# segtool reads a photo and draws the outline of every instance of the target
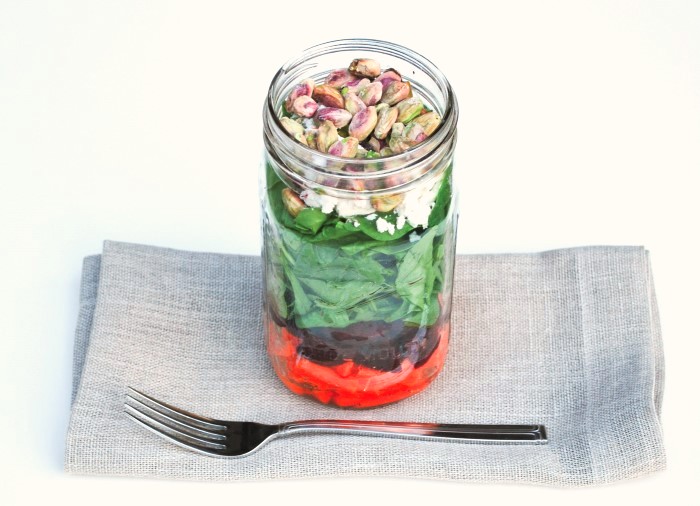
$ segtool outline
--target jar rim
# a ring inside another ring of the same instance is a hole
[[[268,89],[263,116],[266,148],[280,153],[284,159],[295,159],[304,166],[305,171],[310,171],[320,179],[331,177],[340,180],[366,180],[396,175],[414,170],[416,165],[431,165],[430,160],[443,149],[453,151],[458,115],[458,106],[453,89],[446,77],[429,59],[410,49],[395,43],[377,39],[363,38],[345,38],[317,44],[302,51],[282,65],[273,78]],[[444,105],[441,111],[441,123],[429,138],[401,153],[370,159],[350,159],[319,152],[297,141],[288,135],[282,124],[278,113],[282,100],[281,92],[286,78],[294,73],[316,66],[308,62],[323,55],[351,51],[370,51],[391,56],[403,60],[419,69],[430,78],[440,92]],[[342,170],[349,165],[353,167],[352,172]],[[438,157],[443,158],[444,152]]]

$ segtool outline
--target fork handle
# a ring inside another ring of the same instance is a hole
[[[503,425],[469,424],[406,423],[402,422],[359,421],[349,420],[304,420],[282,424],[280,428],[280,433],[315,430],[335,432],[353,432],[365,434],[408,436],[427,438],[491,441],[509,441],[539,443],[547,443],[547,437],[544,425]]]

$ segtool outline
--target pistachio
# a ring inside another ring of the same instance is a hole
[[[313,98],[322,104],[328,107],[340,108],[344,108],[344,100],[339,90],[336,89],[329,85],[328,84],[316,86],[313,91]]]
[[[375,105],[381,99],[382,95],[382,88],[381,83],[374,82],[368,85],[361,90],[358,94],[359,98],[368,106]]]
[[[393,153],[397,154],[407,150],[412,146],[406,141],[403,135],[405,128],[403,123],[397,122],[392,126],[391,135],[388,142],[389,147]]]
[[[304,127],[299,123],[288,117],[281,117],[280,121],[285,130],[294,138],[298,141],[306,144],[306,142],[301,140],[304,139]]]
[[[372,83],[368,78],[363,78],[361,79],[357,79],[346,84],[346,86],[342,89],[354,93],[359,94],[360,91]]]
[[[430,111],[432,112],[427,112],[416,117],[413,122],[421,125],[427,137],[428,136],[432,135],[441,122],[440,118],[436,112]]]
[[[367,154],[369,153],[363,146],[359,145],[358,146],[357,151],[355,155],[355,158],[361,159],[366,158]]]
[[[380,103],[375,106],[378,114],[381,110],[386,109],[390,107],[388,104],[384,103]]]
[[[317,149],[316,141],[318,134],[318,129],[314,128],[310,128],[312,129],[307,129],[304,134],[306,142],[306,143],[309,147],[313,149]]]
[[[347,111],[353,116],[362,110],[366,108],[365,103],[353,92],[348,91],[344,97],[344,106]]]
[[[339,140],[329,147],[328,154],[341,157],[350,158],[354,158],[357,153],[359,145],[359,141],[354,137],[350,136]]]
[[[422,101],[418,98],[407,98],[396,105],[399,111],[397,121],[401,122],[405,124],[407,123],[419,115],[423,109],[423,105]]]
[[[350,72],[358,76],[374,78],[380,75],[381,71],[381,67],[378,61],[371,59],[364,58],[360,59],[356,59],[352,61],[348,68]]]
[[[394,154],[393,150],[391,148],[387,146],[387,147],[382,148],[379,153],[381,157],[383,157],[390,156]]]
[[[368,137],[375,127],[377,122],[377,116],[376,109],[374,106],[370,106],[365,109],[358,112],[353,118],[348,128],[349,135],[361,141]]]
[[[402,132],[402,136],[408,144],[412,146],[424,141],[428,137],[425,132],[422,126],[414,121],[407,124]]]
[[[333,87],[334,88],[339,89],[347,85],[347,83],[356,79],[347,69],[337,69],[329,73],[325,80],[325,84]]]
[[[391,106],[396,104],[412,96],[412,91],[409,82],[395,81],[387,85],[386,89],[384,91],[381,101]]]
[[[384,143],[375,137],[373,135],[367,142],[367,146],[373,151],[379,153],[384,146]]]
[[[381,82],[384,91],[392,82],[398,82],[402,81],[402,78],[398,71],[392,68],[385,71],[376,78],[374,82]]]
[[[282,193],[282,201],[284,206],[291,216],[295,218],[298,216],[301,211],[307,207],[300,197],[290,188],[284,188],[281,193]]]
[[[318,105],[310,96],[302,95],[295,99],[292,105],[290,112],[298,115],[302,117],[312,117],[316,112]]]
[[[374,132],[374,136],[378,139],[384,139],[389,133],[392,128],[392,125],[396,122],[399,112],[398,107],[390,107],[386,108],[382,108],[379,112],[376,126]]]
[[[403,194],[387,194],[389,195],[371,196],[370,199],[371,204],[374,209],[379,212],[389,212],[395,209],[403,200]]]
[[[338,140],[338,136],[337,129],[333,123],[325,119],[318,128],[318,132],[316,138],[316,149],[324,153],[328,152],[328,148]]]
[[[349,124],[353,116],[351,113],[344,109],[330,107],[326,107],[318,110],[316,114],[316,119],[320,121],[330,120],[337,128],[342,128]]]
[[[311,96],[313,92],[315,86],[315,82],[311,79],[305,79],[300,83],[295,86],[290,93],[285,102],[285,107],[288,112],[292,112],[292,105],[297,98],[301,96]]]

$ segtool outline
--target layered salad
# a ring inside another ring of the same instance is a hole
[[[294,392],[342,407],[365,408],[398,401],[423,389],[441,370],[447,350],[455,226],[452,210],[451,166],[446,163],[398,191],[365,191],[363,178],[353,181],[350,196],[338,197],[320,187],[309,188],[290,186],[270,161],[266,169],[267,208],[264,220],[265,248],[265,273],[268,352],[278,376]],[[280,111],[280,122],[291,138],[319,152],[350,159],[376,159],[380,168],[382,159],[408,150],[427,140],[440,125],[440,116],[429,108],[396,69],[384,69],[373,59],[356,59],[346,68],[331,71],[321,82],[306,79],[293,87]]]

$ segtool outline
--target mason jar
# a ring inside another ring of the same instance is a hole
[[[366,408],[395,402],[422,391],[440,373],[446,357],[449,339],[457,215],[452,177],[458,108],[452,88],[441,72],[426,58],[405,47],[383,41],[350,38],[314,46],[283,66],[272,79],[263,113],[265,153],[261,177],[265,338],[269,358],[278,377],[293,392],[327,404],[350,408]],[[306,140],[291,136],[282,119],[290,115],[285,102],[298,84],[309,79],[319,86],[332,70],[346,68],[355,59],[371,59],[381,63],[382,70],[396,69],[404,82],[410,83],[412,96],[421,98],[425,111],[436,112],[441,122],[430,136],[413,145],[371,154],[364,148],[351,159],[310,148]]]

